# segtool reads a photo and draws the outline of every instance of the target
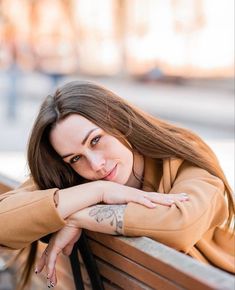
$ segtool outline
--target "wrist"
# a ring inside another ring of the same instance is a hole
[[[90,182],[79,185],[64,189],[61,189],[57,191],[59,202],[57,208],[58,211],[61,216],[65,219],[67,218],[74,213],[83,209],[101,202],[102,201],[103,183],[102,181],[92,181],[94,182]]]
[[[76,212],[69,216],[66,220],[67,221],[67,225],[73,227],[77,228],[81,228],[81,215],[79,210],[78,212]]]
[[[113,183],[109,181],[100,180],[99,182],[98,180],[99,184],[99,194],[100,192],[99,199],[100,199],[98,203],[107,203],[106,200],[107,199],[106,196],[110,191],[113,188],[109,186],[112,186]]]
[[[103,197],[104,191],[105,181],[99,180],[94,182],[93,181],[95,188],[95,194],[96,202],[92,205],[98,204],[103,202]]]

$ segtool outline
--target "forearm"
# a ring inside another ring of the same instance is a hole
[[[120,205],[97,205],[86,208],[80,211],[75,213],[68,218],[68,223],[75,226],[93,231],[105,233],[115,235],[123,235],[123,222],[124,212],[126,207],[125,203]]]
[[[91,182],[76,186],[60,190],[57,191],[57,209],[60,215],[65,219],[69,216],[78,211],[101,202],[102,200],[102,183],[98,181],[93,181],[95,182]]]
[[[57,208],[61,216],[65,219],[74,213],[91,206],[103,202],[106,204],[125,204],[131,200],[134,201],[134,196],[143,191],[133,188],[108,181],[103,181],[99,180],[68,188],[64,189],[58,191],[58,204]]]
[[[58,206],[58,210],[60,214],[63,218],[67,218],[74,213],[79,211],[83,209],[102,202],[106,204],[112,205],[126,204],[132,201],[143,205],[150,208],[155,208],[156,203],[162,204],[167,206],[171,206],[175,200],[185,201],[188,198],[183,194],[175,194],[167,195],[159,193],[147,192],[134,188],[108,181],[95,181],[84,184],[61,190],[58,191],[59,195]],[[110,207],[113,211],[115,209]]]

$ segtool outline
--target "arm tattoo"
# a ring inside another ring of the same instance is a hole
[[[115,234],[119,234],[118,235],[122,234],[123,225],[123,221],[124,211],[126,207],[126,205],[95,205],[89,212],[89,216],[94,218],[98,224],[106,220],[110,220],[109,225],[110,223],[110,226],[114,227]]]

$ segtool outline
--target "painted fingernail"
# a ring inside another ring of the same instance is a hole
[[[52,282],[50,282],[50,286],[53,287],[56,285]]]

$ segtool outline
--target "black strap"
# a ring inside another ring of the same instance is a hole
[[[78,243],[76,243],[73,248],[71,255],[69,256],[72,269],[73,276],[76,289],[77,290],[84,290],[83,282],[81,274],[80,266],[78,256]]]
[[[104,290],[103,284],[101,279],[99,271],[94,257],[90,248],[85,234],[83,232],[78,242],[79,248],[79,250],[87,270],[91,283],[92,289],[95,290]]]
[[[96,262],[90,248],[86,237],[84,233],[82,233],[80,238],[78,242],[75,244],[72,252],[70,256],[70,260],[72,268],[73,275],[76,288],[76,290],[84,290],[81,273],[79,260],[77,251],[79,250],[81,255],[87,271],[91,282],[92,289],[95,290],[104,290],[103,284],[97,267]]]

